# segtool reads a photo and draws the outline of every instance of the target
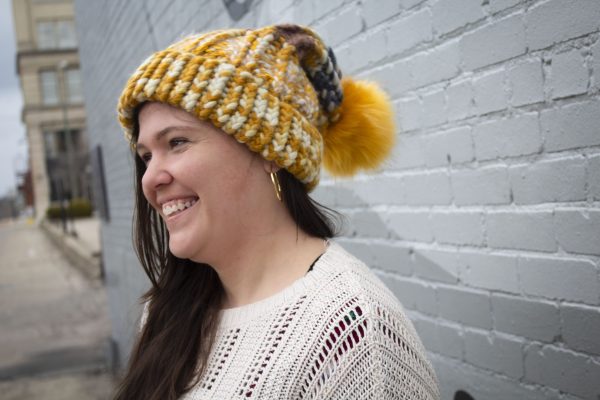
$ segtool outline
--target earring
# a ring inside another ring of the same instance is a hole
[[[272,172],[270,174],[271,178],[274,188],[276,195],[278,200],[282,202],[283,201],[282,199],[281,188],[278,177],[277,177],[276,173]]]

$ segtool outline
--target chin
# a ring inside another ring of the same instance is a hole
[[[192,246],[192,243],[180,243],[171,239],[169,243],[169,249],[171,253],[175,256],[180,259],[188,259],[195,262],[201,263],[203,261],[198,261],[199,258],[197,246]]]

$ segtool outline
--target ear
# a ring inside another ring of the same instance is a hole
[[[270,174],[270,173],[279,171],[281,168],[275,162],[266,160],[263,160],[263,166],[266,172]]]

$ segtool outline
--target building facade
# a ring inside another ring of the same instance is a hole
[[[597,399],[600,389],[600,163],[600,2],[595,0],[276,0],[236,1],[107,0],[102,2],[75,0],[90,141],[103,149],[109,216],[102,224],[103,250],[114,338],[122,366],[126,361],[141,310],[137,297],[149,286],[131,246],[133,199],[132,157],[116,118],[117,99],[128,77],[146,57],[186,34],[228,27],[252,27],[287,22],[311,25],[334,50],[344,75],[378,81],[388,91],[396,107],[398,140],[393,157],[378,174],[361,174],[351,181],[324,176],[314,194],[317,200],[347,215],[349,223],[343,235],[334,239],[369,264],[400,300],[428,349],[440,381],[442,399],[489,399],[568,400]]]
[[[35,214],[38,221],[45,216],[45,212],[51,203],[76,198],[90,198],[90,184],[89,153],[85,129],[85,113],[83,105],[82,87],[74,17],[73,3],[69,0],[13,0],[13,10],[17,44],[16,65],[24,101],[22,120],[25,125],[29,149],[29,157]]]

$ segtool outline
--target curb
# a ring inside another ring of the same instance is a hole
[[[77,269],[87,278],[91,280],[98,280],[102,279],[102,271],[99,253],[95,254],[79,241],[76,238],[64,235],[60,229],[54,226],[44,219],[40,222],[39,226],[46,235],[63,254],[73,266]]]

